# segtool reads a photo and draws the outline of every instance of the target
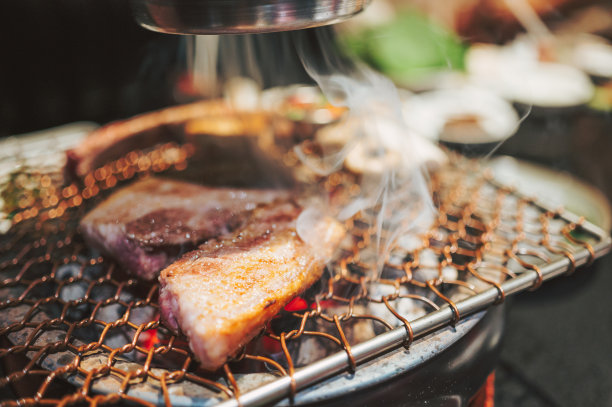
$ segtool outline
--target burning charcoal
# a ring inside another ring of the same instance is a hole
[[[425,249],[421,251],[419,257],[419,268],[413,272],[413,277],[419,281],[424,282],[437,279],[439,276],[439,272],[438,268],[439,262],[439,257],[433,250]]]
[[[450,281],[459,279],[458,278],[458,272],[456,268],[449,266],[447,266],[442,269],[442,276],[445,281]]]
[[[80,264],[74,263],[69,263],[64,265],[59,266],[57,270],[55,275],[57,280],[67,280],[74,277],[78,277],[81,268]]]
[[[296,367],[300,367],[324,358],[334,352],[339,350],[336,344],[327,339],[315,336],[304,335],[299,342],[299,347],[295,348],[298,350],[297,355],[292,355]]]
[[[105,275],[108,270],[103,263],[95,263],[97,264],[89,265],[85,266],[84,271],[84,277],[88,278],[89,280],[94,281],[101,277]],[[90,255],[89,259],[95,259],[100,257],[101,253],[97,250],[92,248],[88,248]]]
[[[96,314],[96,319],[100,320],[107,323],[111,323],[116,321],[122,318],[125,312],[125,307],[118,303],[112,303],[99,308]]]
[[[295,359],[297,366],[303,366],[312,363],[340,350],[337,344],[328,339],[315,336],[304,335],[299,342],[299,353]],[[341,326],[344,334],[348,342],[352,345],[363,342],[374,337],[375,333],[374,327],[372,321],[368,319],[356,319],[352,318],[347,321],[341,321]],[[335,324],[319,318],[312,322],[314,329],[306,329],[326,333],[339,338],[339,334]],[[347,312],[347,306],[335,306],[324,309],[325,315],[341,315]],[[354,315],[362,315],[368,313],[366,307],[362,306],[354,306],[353,311]]]
[[[397,239],[397,246],[409,252],[413,252],[419,250],[423,247],[423,242],[421,238],[414,234],[405,234]]]
[[[72,301],[84,298],[89,284],[85,281],[79,280],[63,286],[59,294],[60,298],[64,301]],[[63,281],[77,277],[81,271],[81,265],[74,263],[70,263],[65,265],[60,266],[56,272],[56,280]],[[72,321],[77,321],[86,317],[90,310],[89,304],[84,303],[73,307],[70,307],[67,314],[67,318]]]
[[[392,308],[409,321],[425,315],[427,311],[420,301],[410,298],[400,298],[388,302]],[[367,305],[372,314],[384,320],[393,326],[399,326],[403,323],[392,314],[384,303],[379,303],[371,302]],[[385,284],[381,284],[375,283],[370,286],[370,296],[374,299],[378,300],[385,296],[390,295],[395,293],[395,287]],[[400,295],[408,294],[408,290],[405,286],[401,286],[399,290]],[[383,332],[382,328],[377,327],[377,333]]]
[[[135,325],[139,325],[147,323],[156,319],[156,309],[150,306],[146,306],[144,307],[138,307],[132,308],[130,314],[129,321],[135,324]]]
[[[400,265],[401,265],[401,261],[392,261],[395,259],[390,259],[390,264],[394,264],[394,267],[390,267],[386,265],[384,266],[380,276],[381,279],[394,280],[405,276],[405,272]]]
[[[127,325],[123,325],[110,329],[107,333],[104,340],[104,344],[112,348],[119,348],[131,342],[136,331]],[[122,305],[118,303],[111,303],[111,304],[101,307],[96,314],[96,319],[108,323],[112,323],[122,318],[126,312],[126,308]],[[131,351],[133,352],[124,353],[123,356],[133,360],[136,356],[136,351]],[[96,330],[99,336],[102,333],[103,329],[101,325],[96,325]]]
[[[270,330],[277,335],[283,332],[288,332],[299,329],[301,321],[300,319],[284,313],[279,317],[273,319],[270,323]]]
[[[295,367],[296,366],[296,362],[299,358],[299,355],[301,351],[302,340],[289,340],[287,343],[287,348]],[[285,355],[283,351],[279,350],[278,352],[268,353],[266,356],[280,364],[283,368],[288,369],[288,363]],[[270,366],[266,366],[271,372],[276,371],[276,368]]]

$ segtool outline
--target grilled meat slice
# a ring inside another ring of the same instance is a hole
[[[222,101],[204,101],[190,104],[177,106],[137,116],[131,119],[114,122],[104,126],[94,131],[73,149],[67,151],[67,159],[65,174],[68,178],[82,179],[88,173],[105,164],[122,156],[132,150],[146,148],[162,142],[174,141],[181,142],[185,140],[182,128],[185,121],[196,118],[226,114],[232,110]]]
[[[148,178],[118,191],[85,216],[82,220],[79,227],[81,233],[90,244],[112,257],[130,272],[144,279],[150,280],[155,278],[159,272],[182,252],[189,250],[205,240],[230,232],[243,223],[249,213],[259,204],[287,198],[289,192],[278,190],[242,190],[222,188],[213,188],[177,181],[155,178]]]
[[[345,235],[345,231],[341,224],[329,217],[319,217],[309,232],[309,237],[317,236],[316,242],[305,243],[296,232],[296,223],[302,209],[292,202],[272,204],[255,210],[243,227],[237,230],[230,236],[217,240],[210,240],[195,250],[186,254],[162,271],[160,275],[160,306],[163,319],[168,326],[176,330],[180,329],[189,339],[190,346],[204,369],[216,370],[260,332],[267,322],[283,308],[289,301],[321,277],[326,262],[331,256]]]
[[[274,142],[274,134],[278,129],[276,115],[261,111],[238,111],[222,100],[209,100],[167,108],[108,124],[92,132],[76,146],[68,151],[64,174],[67,179],[82,180],[98,168],[135,150],[149,149],[158,144],[170,142],[191,144],[193,154],[186,169],[181,170],[181,178],[203,184],[219,186],[273,188],[283,185],[290,187],[294,184],[293,176],[283,163],[280,152]]]

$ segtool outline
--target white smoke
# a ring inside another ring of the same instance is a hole
[[[420,235],[428,230],[435,214],[424,169],[427,160],[441,161],[443,153],[427,141],[411,132],[404,122],[401,102],[397,89],[390,80],[362,64],[344,56],[337,48],[333,30],[327,26],[322,28],[269,35],[222,36],[217,39],[196,39],[194,56],[194,72],[205,76],[196,83],[204,93],[213,94],[214,83],[231,83],[231,79],[240,76],[249,77],[262,87],[285,85],[306,76],[302,69],[316,82],[330,103],[348,108],[348,114],[338,123],[330,125],[316,134],[316,141],[323,147],[323,155],[314,157],[298,146],[294,151],[303,163],[319,176],[327,176],[344,169],[360,174],[359,195],[341,207],[326,208],[319,203],[317,210],[332,214],[343,221],[359,213],[366,215],[366,219],[377,233],[375,242],[379,272],[391,247],[399,237],[407,234]],[[308,230],[312,216],[304,216],[300,221],[298,230]],[[212,58],[214,53],[219,59]]]
[[[295,45],[306,71],[317,83],[330,103],[349,108],[349,116],[330,130],[340,133],[338,137],[344,141],[344,148],[321,158],[319,163],[311,161],[298,146],[295,151],[313,171],[323,175],[328,175],[344,166],[355,172],[361,173],[360,195],[337,212],[338,219],[347,219],[360,212],[370,214],[369,220],[377,232],[378,265],[380,269],[393,243],[403,234],[423,234],[429,229],[435,213],[424,171],[425,158],[428,154],[426,142],[410,132],[403,119],[401,111],[401,102],[397,89],[389,79],[363,65],[346,58],[337,51],[332,32],[327,30],[312,30],[293,34]]]

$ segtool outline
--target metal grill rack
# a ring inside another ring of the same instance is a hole
[[[607,233],[576,215],[557,208],[547,208],[494,181],[473,162],[456,157],[451,164],[432,175],[431,186],[439,213],[429,232],[394,245],[380,275],[369,272],[374,267],[366,253],[369,242],[377,237],[357,216],[346,223],[352,237],[330,266],[328,276],[293,302],[242,353],[216,373],[201,372],[184,339],[169,332],[159,320],[156,286],[129,277],[112,262],[85,245],[76,230],[80,217],[117,186],[150,173],[185,169],[192,148],[170,144],[147,151],[134,152],[89,174],[82,184],[62,185],[56,171],[24,167],[12,174],[11,182],[17,187],[9,210],[12,227],[0,237],[0,359],[6,371],[0,382],[0,389],[28,383],[29,393],[21,400],[1,399],[3,406],[54,404],[109,404],[127,401],[141,404],[187,405],[196,401],[202,405],[260,405],[298,396],[301,390],[336,375],[358,371],[363,362],[410,345],[424,335],[450,325],[459,326],[469,316],[522,290],[535,289],[545,280],[571,272],[605,254],[611,247]],[[328,188],[352,189],[354,177],[348,173],[320,181]],[[69,393],[58,395],[53,386],[63,386]]]

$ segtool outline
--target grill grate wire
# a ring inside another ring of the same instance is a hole
[[[211,404],[258,405],[293,396],[301,389],[337,373],[356,371],[362,361],[404,345],[407,349],[416,338],[504,300],[506,296],[526,289],[537,289],[545,279],[573,271],[609,251],[610,239],[603,231],[568,211],[547,208],[496,182],[474,162],[455,156],[449,165],[432,174],[430,185],[439,214],[428,233],[394,244],[380,273],[370,273],[378,266],[369,251],[370,243],[380,237],[367,223],[367,214],[360,214],[346,222],[351,235],[350,244],[343,246],[320,283],[292,302],[244,351],[215,373],[201,372],[184,339],[169,332],[160,321],[156,286],[129,277],[110,260],[86,246],[76,231],[79,219],[114,188],[134,178],[165,171],[185,169],[194,149],[189,145],[166,144],[147,151],[135,151],[88,174],[82,183],[63,185],[57,171],[22,167],[9,181],[17,187],[3,209],[10,213],[11,229],[0,237],[0,363],[5,371],[0,381],[0,389],[20,389],[22,399],[1,399],[1,406],[99,404],[114,404],[127,401],[143,405],[186,404],[185,398],[200,398]],[[349,198],[355,191],[355,175],[342,172],[317,181],[329,191]]]

